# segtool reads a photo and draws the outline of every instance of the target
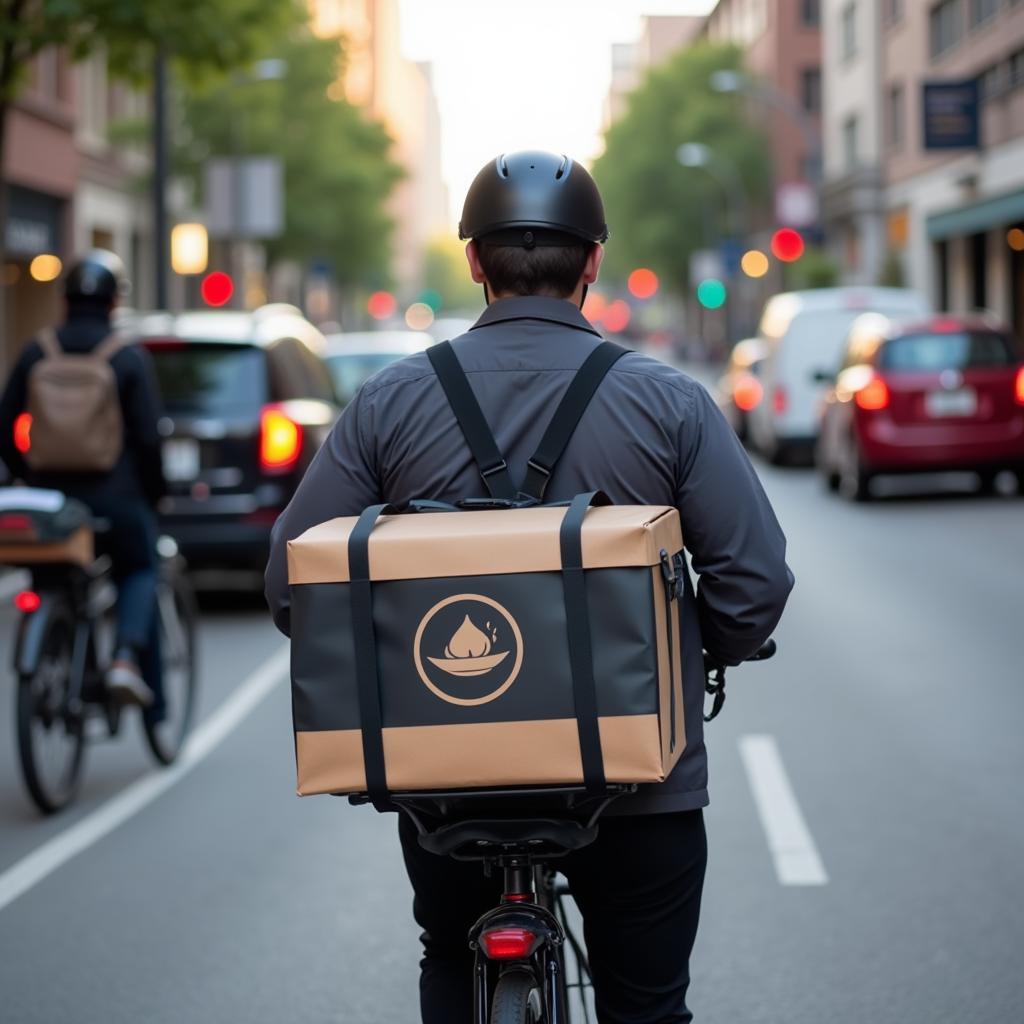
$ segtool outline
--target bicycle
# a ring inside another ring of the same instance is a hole
[[[591,1020],[585,991],[592,987],[592,976],[584,945],[570,926],[567,902],[571,890],[550,862],[592,843],[597,838],[600,815],[613,800],[637,789],[635,785],[608,786],[603,796],[591,796],[581,787],[556,787],[547,789],[393,794],[393,803],[414,822],[420,845],[429,852],[468,861],[480,861],[487,874],[499,869],[504,879],[501,902],[476,920],[467,937],[474,954],[474,1024],[569,1024],[570,991],[579,995],[581,1024]],[[705,690],[715,698],[709,721],[718,714],[724,701],[725,668],[705,658]],[[775,655],[776,643],[770,639],[749,660],[764,660]],[[485,811],[492,816],[450,820],[470,808]],[[547,801],[559,815],[538,818],[537,810]],[[567,975],[566,948],[576,963],[575,981]],[[366,803],[368,796],[349,797],[351,803]]]
[[[14,668],[17,679],[16,712],[19,760],[25,785],[34,804],[45,814],[53,814],[69,804],[79,789],[86,742],[118,736],[125,708],[108,694],[104,680],[112,658],[115,626],[113,616],[117,597],[108,556],[101,556],[85,567],[71,564],[25,565],[32,572],[31,586],[14,599],[21,613],[14,653]],[[160,718],[142,713],[146,744],[159,765],[171,765],[182,749],[190,727],[196,699],[195,600],[183,572],[184,564],[172,538],[161,537],[158,543],[160,562],[157,600],[158,650],[150,654],[160,658],[165,714]],[[102,523],[93,523],[93,530],[102,529]]]

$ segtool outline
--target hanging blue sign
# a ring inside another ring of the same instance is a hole
[[[979,108],[979,91],[977,79],[958,81],[928,82],[923,84],[923,129],[925,150],[969,149],[980,147]]]

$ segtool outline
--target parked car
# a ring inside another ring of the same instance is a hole
[[[162,510],[162,529],[176,539],[191,568],[264,568],[271,527],[291,497],[304,472],[338,415],[331,382],[320,355],[325,346],[323,335],[292,306],[269,305],[252,312],[212,311],[144,315],[135,320],[136,337],[151,352],[165,408],[163,458],[170,492]]]
[[[766,349],[759,376],[765,398],[750,410],[748,420],[750,437],[754,447],[774,462],[784,462],[799,456],[810,460],[816,439],[825,382],[836,374],[851,324],[859,315],[871,311],[897,316],[920,316],[930,312],[926,300],[915,292],[901,289],[861,287],[819,289],[786,293],[774,296],[766,303],[758,334]]]
[[[475,318],[444,316],[434,320],[427,330],[435,342],[450,340],[463,334],[470,330],[476,322]]]
[[[826,396],[816,462],[830,490],[841,489],[852,500],[869,499],[871,478],[879,474],[971,470],[979,473],[984,489],[992,489],[999,471],[1012,470],[1017,474],[1018,492],[1024,494],[1024,351],[1009,330],[985,318],[941,315],[923,319],[896,321],[876,315],[858,319],[851,330],[842,367]]]
[[[342,408],[350,402],[362,384],[389,364],[407,356],[423,351],[434,342],[429,333],[405,330],[383,330],[378,331],[335,334],[327,336],[325,362],[332,379],[336,400]]]
[[[765,343],[759,338],[749,338],[739,342],[733,347],[725,372],[718,382],[716,401],[740,439],[746,441],[748,434],[748,415],[763,399],[764,389],[760,379],[760,370],[766,351]]]

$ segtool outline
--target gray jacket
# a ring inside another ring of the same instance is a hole
[[[687,750],[668,780],[611,805],[615,813],[656,813],[696,808],[707,804],[707,761],[703,738],[703,648],[724,664],[735,664],[754,653],[778,623],[794,579],[785,562],[785,537],[743,448],[703,387],[668,365],[632,352],[615,363],[585,413],[551,479],[546,498],[553,501],[591,490],[604,490],[615,503],[674,505],[680,512],[684,540],[699,578],[696,591],[687,590],[681,612]],[[478,471],[427,357],[421,353],[390,366],[366,383],[346,409],[275,526],[265,592],[278,629],[289,632],[286,544],[308,528],[333,517],[357,515],[369,504],[424,498],[449,501],[486,494]],[[493,301],[469,332],[452,343],[516,482],[521,481],[556,404],[584,359],[602,339],[572,303],[555,298],[532,296]]]

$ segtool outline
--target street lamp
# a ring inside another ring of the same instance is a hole
[[[739,70],[720,69],[713,72],[709,79],[710,89],[721,94],[748,94],[781,111],[797,126],[803,137],[808,154],[808,178],[818,205],[817,220],[821,220],[821,199],[823,182],[822,147],[820,132],[807,111],[789,96],[768,82],[753,79]]]
[[[728,196],[734,233],[737,238],[742,237],[749,229],[746,198],[741,177],[735,163],[717,154],[707,145],[697,142],[688,142],[680,145],[676,152],[677,161],[685,168],[701,168],[719,183]]]

